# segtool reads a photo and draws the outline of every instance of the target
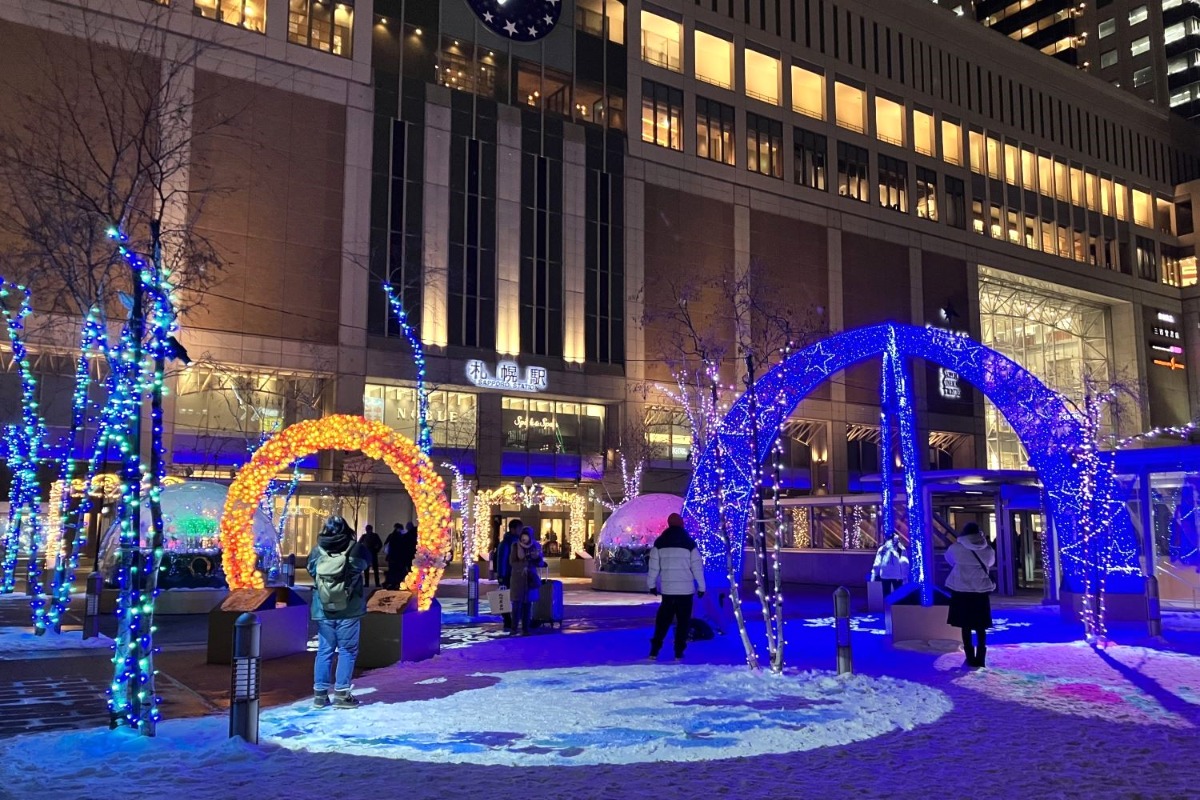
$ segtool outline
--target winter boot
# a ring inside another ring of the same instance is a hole
[[[330,705],[330,700],[327,690],[322,690],[318,691],[314,689],[314,696],[313,705],[317,708],[323,708]]]
[[[332,704],[334,708],[354,708],[360,705],[359,701],[351,693],[349,688],[344,690],[335,690],[334,696]]]
[[[976,666],[976,649],[974,645],[964,645],[965,659],[964,667],[973,668]]]
[[[986,666],[985,661],[987,647],[981,644],[976,650],[975,667],[982,668]]]

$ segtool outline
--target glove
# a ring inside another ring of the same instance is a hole
[[[703,591],[698,591],[697,593],[697,597],[702,599],[704,596],[705,592]]]

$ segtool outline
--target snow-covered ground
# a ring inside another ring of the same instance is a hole
[[[997,615],[1010,621],[993,635],[986,671],[965,671],[961,654],[941,648],[893,649],[875,632],[878,620],[859,619],[853,638],[857,676],[844,680],[818,671],[834,664],[832,625],[789,623],[789,675],[751,675],[735,634],[690,645],[683,664],[646,662],[648,628],[598,626],[510,639],[495,637],[493,629],[461,627],[476,640],[429,661],[373,671],[357,681],[364,707],[356,710],[312,709],[306,702],[264,710],[259,746],[228,740],[225,717],[165,721],[154,741],[104,730],[32,735],[0,742],[0,757],[10,775],[35,775],[38,798],[181,795],[193,800],[258,796],[321,800],[337,795],[391,798],[522,797],[640,800],[695,800],[720,793],[729,797],[818,798],[1138,798],[1171,800],[1196,796],[1195,746],[1200,718],[1200,663],[1195,632],[1151,641],[1138,632],[1101,651],[1073,642],[1078,631],[1039,609],[1005,609]],[[0,781],[0,796],[15,789]]]
[[[81,650],[111,649],[113,644],[112,640],[102,635],[85,641],[79,631],[56,634],[50,631],[41,636],[36,636],[29,627],[0,627],[0,661],[23,659],[39,653]]]

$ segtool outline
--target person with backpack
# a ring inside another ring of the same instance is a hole
[[[990,594],[997,587],[989,572],[996,565],[996,556],[977,524],[972,522],[966,524],[961,535],[947,550],[945,556],[952,569],[946,580],[946,587],[951,595],[947,622],[951,626],[960,628],[968,668],[981,668],[985,666],[986,650],[986,630],[992,626]],[[972,640],[972,630],[977,638],[977,647]]]
[[[656,660],[673,620],[675,625],[674,653],[676,661],[681,660],[688,640],[694,593],[702,598],[706,588],[701,554],[695,542],[686,531],[680,514],[671,514],[668,519],[668,527],[655,541],[650,553],[648,577],[648,588],[653,593],[663,595],[657,615],[649,659]]]
[[[351,681],[359,646],[361,620],[366,612],[364,574],[370,562],[370,553],[363,545],[355,541],[354,532],[342,517],[334,516],[328,519],[309,557],[306,568],[315,581],[310,612],[318,627],[318,648],[314,666],[314,706],[320,709],[331,704],[329,689],[333,689],[332,705],[336,708],[352,708],[360,703],[351,695]],[[337,656],[336,677],[334,671],[335,652]]]

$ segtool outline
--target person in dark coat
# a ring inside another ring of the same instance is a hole
[[[508,561],[510,572],[509,578],[510,594],[512,605],[512,634],[518,634],[518,625],[522,635],[529,635],[533,604],[538,600],[540,583],[538,568],[542,565],[543,552],[531,529],[527,527],[522,530],[517,539],[512,545]]]
[[[389,536],[385,545],[385,552],[387,565],[386,588],[395,589],[402,587],[412,567],[417,547],[417,529],[416,524],[409,522],[407,528],[401,527],[400,523],[396,523],[392,532]]]
[[[373,570],[376,588],[381,586],[379,563],[379,555],[383,548],[383,542],[379,535],[374,531],[373,526],[369,524],[365,526],[365,533],[359,538],[359,543],[365,547],[370,554],[370,568],[365,577],[365,582],[369,577]]]
[[[322,600],[320,585],[314,587],[310,609],[311,617],[318,625],[318,648],[314,666],[314,705],[319,708],[330,705],[329,690],[334,689],[333,706],[341,708],[356,707],[359,701],[351,695],[351,681],[359,647],[361,620],[366,612],[364,574],[370,559],[370,552],[354,539],[354,530],[340,517],[334,516],[327,521],[307,561],[307,570],[319,584],[318,575],[325,561],[332,559],[343,564],[341,583],[346,592],[346,607],[338,609],[327,608]],[[335,653],[337,657],[336,675],[333,670]]]
[[[498,545],[496,561],[496,580],[501,588],[510,588],[511,576],[511,558],[513,545],[518,541],[523,528],[523,522],[518,518],[513,518],[508,524],[506,533]],[[502,614],[503,630],[515,632],[512,613]]]

